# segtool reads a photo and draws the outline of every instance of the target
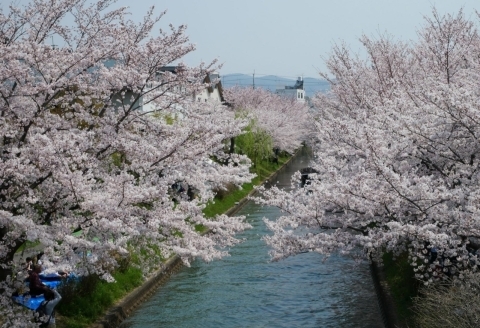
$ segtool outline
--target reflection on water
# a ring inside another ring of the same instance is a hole
[[[127,320],[123,323],[122,327],[281,327],[383,327],[374,288],[367,264],[356,265],[349,259],[333,256],[323,263],[321,254],[306,253],[278,262],[269,262],[268,248],[260,238],[267,233],[262,217],[274,218],[281,215],[276,208],[264,207],[248,202],[238,214],[246,215],[253,228],[243,233],[240,237],[245,238],[245,242],[232,248],[230,257],[207,264],[199,261],[194,262],[190,268],[185,268],[171,278],[149,301],[145,303]],[[290,186],[289,178],[293,172],[308,165],[308,157],[305,151],[301,156],[297,157],[277,179],[280,186]]]

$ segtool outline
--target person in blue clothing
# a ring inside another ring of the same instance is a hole
[[[45,313],[48,318],[48,321],[46,321],[47,325],[46,327],[53,328],[57,327],[56,326],[55,319],[55,313],[54,311],[55,307],[59,302],[62,298],[60,294],[55,290],[49,289],[44,293],[45,299],[46,300],[41,303],[46,305],[45,306]]]

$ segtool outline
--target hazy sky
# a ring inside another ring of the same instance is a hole
[[[440,13],[457,13],[463,6],[466,16],[478,22],[475,9],[480,10],[480,1],[476,0],[398,0],[394,1],[386,0],[300,0],[296,1],[276,0],[243,0],[239,1],[223,0],[205,0],[201,1],[183,0],[140,0],[134,1],[120,0],[119,4],[128,6],[135,17],[141,17],[143,12],[153,3],[158,10],[168,9],[167,15],[163,19],[163,23],[184,24],[188,26],[187,32],[192,43],[197,44],[197,50],[186,58],[186,62],[191,65],[217,58],[224,64],[220,74],[239,73],[252,74],[254,70],[259,75],[268,74],[293,77],[303,75],[317,78],[317,71],[325,69],[323,57],[328,56],[332,44],[343,40],[355,51],[360,48],[358,37],[364,34],[373,35],[386,31],[398,38],[405,40],[416,40],[416,31],[423,23],[423,16],[430,16],[434,4]]]
[[[480,0],[364,0],[241,0],[237,1],[227,0],[119,0],[116,5],[129,6],[134,19],[139,20],[151,5],[155,5],[157,11],[169,10],[162,20],[162,26],[167,27],[169,23],[176,25],[184,24],[188,26],[187,32],[192,43],[196,44],[197,50],[185,58],[185,62],[190,65],[195,65],[202,61],[208,62],[217,57],[224,65],[220,72],[223,75],[231,73],[253,74],[254,69],[257,75],[274,75],[290,77],[303,76],[317,77],[317,71],[325,69],[323,57],[328,56],[332,44],[343,40],[355,51],[360,48],[358,39],[362,34],[373,35],[386,31],[398,38],[405,40],[416,40],[416,31],[423,23],[423,15],[430,16],[434,4],[440,13],[457,13],[463,6],[466,16],[478,22],[475,9],[480,10]],[[17,0],[23,4],[29,0]]]

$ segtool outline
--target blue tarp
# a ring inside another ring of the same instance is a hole
[[[20,295],[12,296],[12,298],[15,302],[35,311],[45,299],[43,294],[33,297],[28,293]],[[40,274],[40,281],[47,286],[52,289],[56,289],[61,283],[63,279],[59,276],[54,274]],[[79,279],[74,273],[70,273],[70,275],[65,279]],[[28,278],[25,280],[25,284],[28,288],[29,283]]]
[[[60,279],[56,280],[42,280],[42,283],[51,289],[55,289],[60,285],[61,281]],[[27,287],[29,287],[29,283],[27,280],[25,283],[26,288]]]
[[[26,294],[16,296],[12,296],[12,298],[15,302],[35,311],[45,299],[43,294],[35,297],[30,296],[27,292]]]

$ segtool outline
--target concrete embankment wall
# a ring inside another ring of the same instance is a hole
[[[183,265],[179,256],[173,256],[162,265],[162,267],[149,278],[140,286],[135,289],[120,301],[118,304],[111,308],[103,318],[92,325],[91,328],[118,328],[122,321],[126,319],[139,305],[153,295],[153,294],[161,285],[167,281],[169,277],[180,269]]]
[[[257,189],[253,189],[248,195],[241,200],[233,207],[228,210],[225,214],[229,216],[231,216],[238,212],[248,201],[248,197],[253,196],[257,193]],[[264,184],[268,184],[275,180],[278,175],[286,169],[291,161],[296,157],[300,150],[296,150],[298,151],[291,157],[276,171],[269,176],[264,182]]]
[[[399,321],[395,308],[394,300],[387,283],[384,275],[383,268],[379,267],[376,263],[371,263],[370,268],[374,285],[378,300],[382,318],[385,328],[403,328]]]
[[[115,306],[111,308],[105,316],[91,326],[91,328],[110,328],[119,327],[122,321],[132,314],[135,309],[153,295],[159,287],[167,281],[169,277],[180,269],[183,265],[181,260],[178,256],[174,256],[164,263],[161,268],[157,271],[140,286],[135,289],[124,298],[118,302]],[[233,207],[228,210],[225,214],[230,216],[236,213],[246,204],[248,196],[252,196],[256,193],[255,188],[249,195],[241,200]],[[266,179],[265,183],[271,182],[281,172],[287,167],[290,162],[298,153],[297,152],[285,163],[275,172]]]

